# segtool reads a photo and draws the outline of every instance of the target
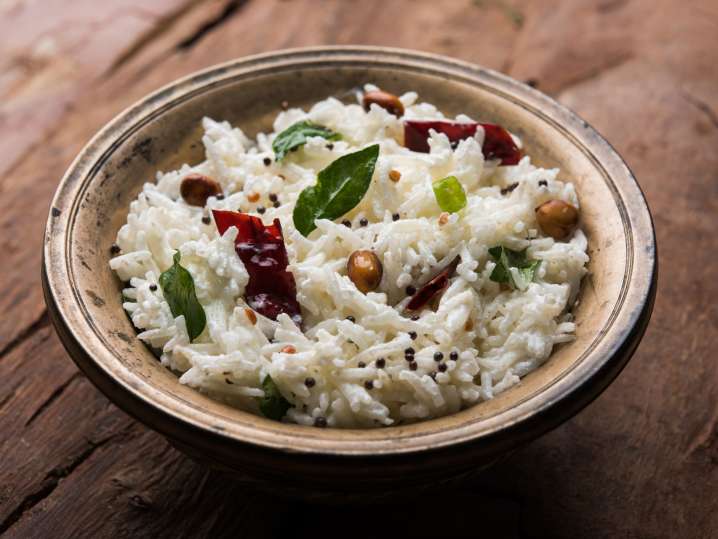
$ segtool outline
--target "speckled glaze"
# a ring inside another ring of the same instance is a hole
[[[43,285],[52,320],[68,352],[91,381],[115,403],[190,455],[264,488],[305,497],[350,493],[354,496],[410,488],[459,476],[487,465],[571,417],[603,391],[628,361],[646,329],[655,296],[657,264],[654,231],[645,199],[627,166],[603,138],[582,119],[540,92],[496,72],[443,57],[403,50],[363,47],[328,47],[283,51],[236,60],[184,78],[141,100],[111,121],[85,147],[62,179],[52,204],[44,242]],[[279,423],[227,407],[181,384],[136,337],[136,332],[121,306],[121,284],[109,268],[110,246],[143,182],[153,179],[156,170],[171,170],[203,159],[200,120],[205,115],[239,124],[248,136],[269,128],[282,102],[304,107],[329,96],[344,98],[365,81],[397,94],[411,89],[450,115],[463,112],[479,120],[502,124],[521,137],[527,151],[539,166],[561,168],[560,178],[574,181],[580,198],[582,225],[589,239],[590,273],[583,282],[579,305],[575,308],[577,340],[557,348],[549,361],[499,397],[450,416],[410,425],[368,430],[320,429]]]

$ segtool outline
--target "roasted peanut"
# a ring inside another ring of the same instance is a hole
[[[222,189],[219,183],[207,176],[197,173],[193,173],[185,177],[182,181],[180,187],[180,192],[183,199],[190,205],[195,206],[204,207],[209,196],[216,196],[222,193]]]
[[[383,273],[383,267],[378,257],[373,252],[366,250],[359,250],[352,253],[349,258],[347,264],[347,268],[348,276],[359,290],[364,293],[375,290],[379,285],[381,281]]]
[[[365,93],[363,97],[363,106],[366,111],[370,111],[370,105],[374,103],[386,110],[397,117],[401,117],[404,113],[404,107],[398,97],[390,93],[379,90]]]
[[[556,240],[563,240],[569,238],[577,226],[579,218],[579,213],[576,207],[561,200],[554,199],[546,202],[536,208],[536,217],[539,225],[543,232]]]

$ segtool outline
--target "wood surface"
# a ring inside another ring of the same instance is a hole
[[[573,1],[525,0],[327,0],[125,0],[0,0],[0,136],[3,158],[0,162],[0,270],[5,286],[0,303],[0,532],[8,537],[362,537],[718,537],[718,283],[716,279],[718,201],[718,3],[711,0],[589,0]],[[114,406],[82,376],[64,352],[48,321],[39,283],[42,234],[51,198],[60,176],[82,146],[102,124],[139,97],[176,78],[206,66],[248,54],[304,45],[361,43],[411,48],[455,56],[531,81],[592,123],[628,161],[644,190],[655,219],[660,263],[659,290],[652,322],[640,348],[624,372],[604,394],[577,417],[455,489],[370,507],[317,507],[258,494],[196,464]]]

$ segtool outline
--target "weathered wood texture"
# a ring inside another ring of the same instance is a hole
[[[718,224],[718,5],[715,1],[621,0],[549,1],[468,0],[322,1],[307,0],[125,1],[7,0],[0,5],[0,130],[4,157],[0,166],[0,268],[6,288],[0,297],[0,503],[0,531],[11,537],[283,537],[291,534],[356,537],[389,535],[423,537],[488,535],[496,537],[715,537],[718,533],[718,339],[718,282],[715,278],[718,244],[713,228]],[[635,358],[608,391],[573,420],[521,450],[458,491],[366,509],[313,507],[259,496],[191,462],[160,438],[117,410],[78,373],[49,326],[39,284],[41,238],[49,200],[62,173],[79,149],[104,122],[143,94],[196,69],[239,56],[288,46],[365,43],[413,48],[456,56],[535,82],[597,127],[629,162],[644,189],[655,218],[661,266],[658,298],[651,326]]]

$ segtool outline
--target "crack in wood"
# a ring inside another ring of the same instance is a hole
[[[25,427],[30,426],[36,418],[40,416],[67,388],[73,382],[81,377],[81,372],[76,372],[71,377],[58,387],[39,405],[35,411],[25,423]]]
[[[695,436],[693,436],[688,446],[685,456],[690,456],[701,451],[710,451],[711,447],[714,446],[718,437],[718,407],[715,407],[712,415]],[[718,456],[713,456],[712,459],[718,459]]]
[[[588,82],[602,75],[606,72],[619,67],[633,58],[633,52],[627,52],[617,56],[603,65],[590,70],[582,74],[580,73],[574,77],[566,81],[558,87],[553,90],[553,95],[558,95],[562,92],[577,85]]]
[[[40,315],[34,321],[0,349],[0,360],[9,354],[26,340],[34,335],[36,331],[50,324],[47,308],[45,306]]]
[[[247,4],[248,0],[230,0],[222,11],[215,17],[207,21],[202,25],[192,34],[184,39],[176,45],[176,50],[185,50],[191,48],[207,34],[220,26],[226,22],[243,7]]]
[[[718,128],[718,114],[705,102],[692,95],[687,92],[682,92],[683,98],[690,104],[705,114],[708,118],[712,125],[716,128]]]
[[[113,434],[97,442],[88,441],[88,447],[83,451],[66,466],[59,466],[54,468],[47,473],[42,483],[38,489],[24,497],[23,499],[9,515],[0,523],[0,535],[4,534],[28,512],[44,500],[50,496],[64,478],[70,474],[84,462],[92,456],[95,451],[115,438],[120,437],[125,432],[123,431]]]
[[[38,490],[27,495],[13,511],[8,515],[6,519],[0,522],[0,534],[3,534],[19,520],[24,514],[50,495],[57,485],[50,482],[44,482]]]
[[[3,407],[14,397],[16,393],[18,388],[20,387],[21,383],[17,383],[8,393],[1,401],[0,399],[0,411],[2,411]]]
[[[148,46],[166,33],[183,17],[194,9],[197,5],[201,3],[201,0],[190,0],[173,12],[158,20],[156,24],[128,47],[126,51],[115,59],[104,72],[102,76],[107,77],[129,62]]]

